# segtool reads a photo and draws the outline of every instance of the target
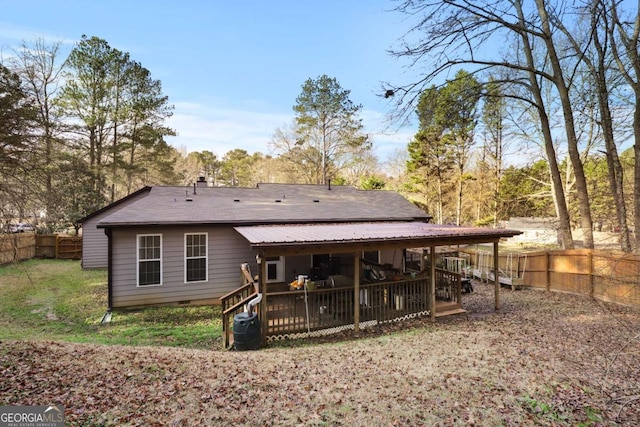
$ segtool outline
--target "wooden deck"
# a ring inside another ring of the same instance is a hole
[[[287,286],[269,286],[261,304],[266,304],[266,320],[260,318],[266,337],[291,336],[299,334],[332,331],[353,328],[355,323],[354,286],[328,287],[321,287],[314,290],[287,290]],[[411,278],[407,277],[400,280],[361,284],[358,291],[359,307],[359,321],[361,325],[391,322],[419,316],[430,316],[430,279],[426,277]],[[435,313],[436,317],[465,313],[461,305],[461,278],[460,274],[436,270],[436,298]],[[233,315],[241,312],[243,305],[255,295],[248,286],[234,298],[228,296],[223,304],[225,346],[229,346],[232,342]]]
[[[322,288],[312,291],[287,291],[268,293],[266,297],[267,305],[267,336],[294,334],[354,325],[354,288],[349,286],[337,288]],[[359,322],[373,322],[382,323],[422,315],[430,314],[429,278],[413,278],[403,280],[359,285]],[[436,290],[436,317],[447,315],[463,313],[455,281]]]

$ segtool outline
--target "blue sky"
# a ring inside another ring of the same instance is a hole
[[[362,115],[366,131],[373,139],[375,152],[383,161],[397,148],[404,149],[414,131],[408,127],[399,131],[386,123],[385,117],[392,105],[378,95],[382,81],[406,81],[416,78],[387,52],[405,32],[408,24],[396,13],[387,11],[396,4],[389,0],[349,0],[191,1],[146,1],[122,0],[100,1],[42,0],[5,2],[0,15],[0,48],[5,57],[23,40],[42,38],[49,41],[65,41],[65,56],[83,34],[103,38],[114,48],[127,52],[162,82],[164,92],[175,106],[174,115],[168,123],[179,134],[168,141],[177,148],[184,147],[189,151],[211,150],[219,156],[234,148],[270,153],[268,144],[276,128],[288,126],[294,118],[292,108],[305,80],[325,74],[336,78],[343,88],[351,91],[350,100],[363,106]]]

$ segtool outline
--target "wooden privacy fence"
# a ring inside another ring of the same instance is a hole
[[[525,286],[541,289],[585,295],[604,301],[633,306],[640,307],[640,256],[614,251],[609,251],[582,249],[562,250],[543,252],[523,253],[519,254],[520,259],[518,263],[513,262],[513,254],[504,253],[499,254],[499,264],[501,269],[518,268],[513,274],[521,277]],[[469,253],[472,265],[477,259],[476,251],[472,249],[468,249],[463,252]],[[489,265],[493,265],[493,255],[484,253],[484,257],[488,257]]]
[[[14,262],[29,259],[34,257],[36,252],[36,235],[33,233],[17,233],[13,234],[0,234],[0,265],[8,264]]]
[[[14,234],[0,234],[0,265],[35,258],[81,259],[82,255],[82,238],[78,236],[48,235],[41,235],[33,233],[16,233]]]
[[[78,236],[52,235],[37,235],[36,250],[36,257],[43,258],[70,259],[74,259],[78,260],[82,258],[82,237]]]

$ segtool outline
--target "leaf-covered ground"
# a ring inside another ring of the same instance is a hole
[[[476,293],[462,297],[470,314],[436,321],[435,325],[425,319],[374,328],[361,333],[359,337],[343,336],[312,342],[276,343],[257,351],[245,352],[154,347],[103,346],[49,341],[3,341],[0,345],[0,405],[40,405],[64,403],[68,423],[75,425],[226,425],[277,426],[285,425],[404,426],[640,425],[639,311],[592,301],[586,298],[531,290],[502,290],[502,310],[493,311],[493,287],[476,283]]]

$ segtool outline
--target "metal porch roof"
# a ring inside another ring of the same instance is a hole
[[[512,237],[522,233],[517,230],[451,226],[418,222],[388,222],[384,223],[354,223],[324,224],[239,226],[233,228],[238,232],[256,249],[262,248],[285,247],[316,245],[335,245],[383,243],[390,244],[413,244],[417,246],[493,242],[505,237]]]

